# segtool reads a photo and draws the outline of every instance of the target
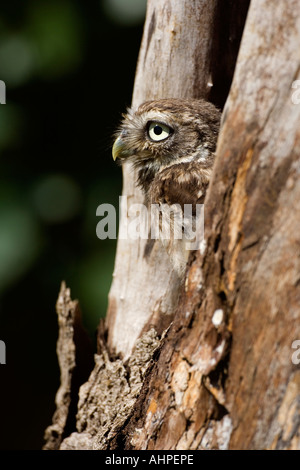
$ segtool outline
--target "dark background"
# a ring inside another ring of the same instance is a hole
[[[99,240],[96,236],[96,208],[102,203],[111,203],[117,207],[122,184],[121,169],[115,165],[111,157],[112,136],[122,114],[130,103],[145,11],[145,0],[57,0],[53,1],[31,0],[2,0],[0,8],[0,79],[6,83],[6,104],[0,105],[0,339],[6,343],[6,365],[0,365],[0,449],[41,449],[44,430],[51,423],[55,394],[59,384],[59,372],[56,355],[57,325],[55,305],[61,282],[64,278],[71,290],[72,297],[80,300],[84,324],[95,344],[95,332],[100,316],[106,315],[107,297],[111,282],[116,244],[115,240]]]

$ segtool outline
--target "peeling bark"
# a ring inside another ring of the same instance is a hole
[[[77,418],[77,426],[78,432],[65,439],[61,447],[62,450],[82,449],[99,450],[106,449],[108,444],[115,438],[117,432],[124,424],[133,411],[135,403],[143,383],[145,373],[160,342],[154,329],[151,329],[138,340],[135,350],[126,365],[120,360],[110,360],[107,351],[103,350],[103,352],[95,357],[95,367],[88,381],[80,388]]]
[[[61,373],[60,382],[60,386],[57,392],[55,401],[56,409],[51,425],[45,430],[45,450],[55,450],[59,448],[63,438],[75,429],[75,418],[78,399],[78,395],[79,387],[88,377],[93,365],[92,346],[87,335],[82,326],[81,321],[81,314],[78,301],[71,300],[70,289],[66,287],[65,282],[62,282],[61,287],[56,306],[57,316],[58,314],[59,335],[57,343],[57,354]]]

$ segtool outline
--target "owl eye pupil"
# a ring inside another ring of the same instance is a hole
[[[150,141],[158,142],[162,141],[166,139],[172,134],[173,130],[167,125],[157,122],[153,122],[148,123],[147,131],[148,137],[152,140]]]
[[[162,130],[161,126],[157,125],[156,124],[153,130],[156,135],[161,135],[163,130]]]

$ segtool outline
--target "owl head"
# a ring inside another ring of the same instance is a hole
[[[130,161],[138,171],[138,184],[144,188],[154,177],[160,171],[166,168],[179,163],[186,163],[194,161],[202,164],[204,168],[212,165],[215,151],[220,119],[220,113],[213,104],[202,100],[163,99],[144,102],[137,110],[129,109],[123,116],[123,120],[117,133],[112,152],[114,160],[119,159],[121,163]]]

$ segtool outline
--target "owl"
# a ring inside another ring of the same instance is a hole
[[[128,109],[117,132],[112,151],[114,161],[118,159],[121,163],[130,162],[135,170],[136,182],[141,188],[145,196],[145,201],[148,207],[158,207],[160,211],[159,221],[160,227],[159,233],[167,233],[171,236],[160,236],[162,242],[169,254],[175,270],[181,278],[185,271],[189,250],[191,235],[194,231],[197,211],[197,207],[203,203],[213,167],[221,113],[214,105],[203,100],[185,99],[159,99],[145,102],[136,109]],[[189,208],[190,217],[182,217],[185,206]],[[161,230],[168,225],[171,230]]]

